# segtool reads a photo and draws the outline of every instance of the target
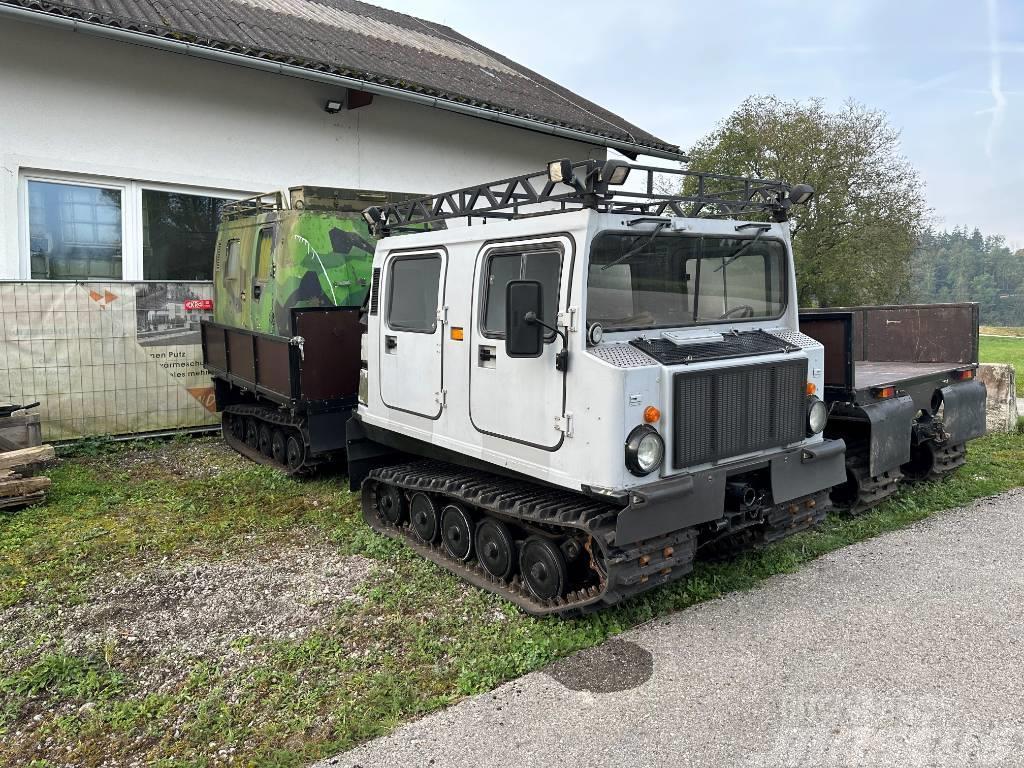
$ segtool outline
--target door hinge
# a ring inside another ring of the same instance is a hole
[[[573,437],[573,416],[571,413],[567,413],[562,416],[555,417],[554,424],[555,429],[565,434],[566,437]]]
[[[442,408],[446,408],[446,399],[447,391],[442,389],[441,391],[435,393],[435,400]]]
[[[559,327],[567,328],[571,332],[577,332],[577,318],[579,313],[577,307],[570,307],[567,311],[558,313],[556,322]]]
[[[448,306],[443,306],[438,308],[436,315],[436,318],[439,324],[443,326],[447,324]]]

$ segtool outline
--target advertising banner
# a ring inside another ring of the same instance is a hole
[[[147,282],[39,282],[0,282],[0,401],[23,403],[39,401],[44,440],[59,440],[98,435],[119,435],[217,424],[211,380],[201,365],[200,320],[213,317],[212,285],[208,283]]]

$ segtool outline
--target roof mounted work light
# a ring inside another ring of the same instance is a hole
[[[600,171],[600,181],[608,185],[613,186],[622,185],[626,180],[631,169],[630,165],[624,161],[612,159],[605,162]]]
[[[805,184],[797,184],[790,190],[789,199],[792,203],[798,205],[805,204],[811,200],[815,192],[812,186]]]
[[[371,206],[363,210],[361,215],[368,226],[372,227],[380,223],[382,219],[382,213],[379,207]]]
[[[561,159],[549,162],[547,167],[549,180],[553,183],[563,183],[570,184],[573,177],[573,171],[571,162],[567,159]]]

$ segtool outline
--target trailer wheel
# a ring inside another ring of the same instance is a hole
[[[449,504],[442,510],[441,523],[441,538],[443,546],[450,556],[459,561],[467,561],[473,553],[473,526],[472,519],[469,514],[462,506],[455,504]]]
[[[429,544],[435,541],[440,530],[439,516],[437,507],[427,494],[420,492],[414,495],[410,502],[410,516],[413,530],[418,538],[423,542]]]
[[[250,417],[245,420],[245,442],[248,447],[255,450],[258,449],[259,442],[258,429],[258,425],[256,419]]]
[[[286,443],[286,464],[289,470],[293,472],[298,471],[302,466],[305,460],[305,449],[300,436],[297,433],[288,435]]]
[[[272,438],[271,427],[265,423],[260,423],[258,430],[259,451],[265,456],[272,457]]]
[[[245,418],[239,415],[230,415],[230,427],[231,433],[239,442],[244,442],[245,438]]]
[[[287,455],[286,450],[286,439],[284,433],[279,429],[274,429],[271,438],[271,454],[274,461],[282,466],[286,464]]]
[[[488,517],[478,525],[475,538],[475,545],[479,562],[482,568],[491,576],[502,581],[506,580],[512,575],[516,562],[515,542],[509,528],[503,523]]]
[[[520,569],[526,584],[535,597],[541,600],[550,600],[562,595],[568,578],[566,563],[559,548],[549,540],[538,536],[530,536],[524,543],[520,557]]]
[[[901,466],[901,471],[904,477],[908,482],[913,483],[928,479],[932,474],[935,467],[935,443],[931,440],[926,440],[911,446],[910,458],[909,462]]]

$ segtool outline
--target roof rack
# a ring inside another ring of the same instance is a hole
[[[574,163],[567,160],[549,162],[546,170],[378,207],[372,206],[362,212],[372,235],[382,237],[395,231],[420,230],[434,223],[456,218],[479,219],[513,219],[585,209],[642,216],[721,217],[766,213],[776,222],[786,221],[791,205],[808,202],[814,190],[804,183],[793,187],[780,181],[633,164],[614,159],[604,161],[590,160]],[[637,173],[644,174],[643,191],[621,189],[627,177]],[[678,192],[667,192],[655,179],[662,174],[671,177]]]
[[[235,200],[227,203],[221,208],[221,220],[233,220],[285,209],[283,192],[270,192],[239,200]]]

